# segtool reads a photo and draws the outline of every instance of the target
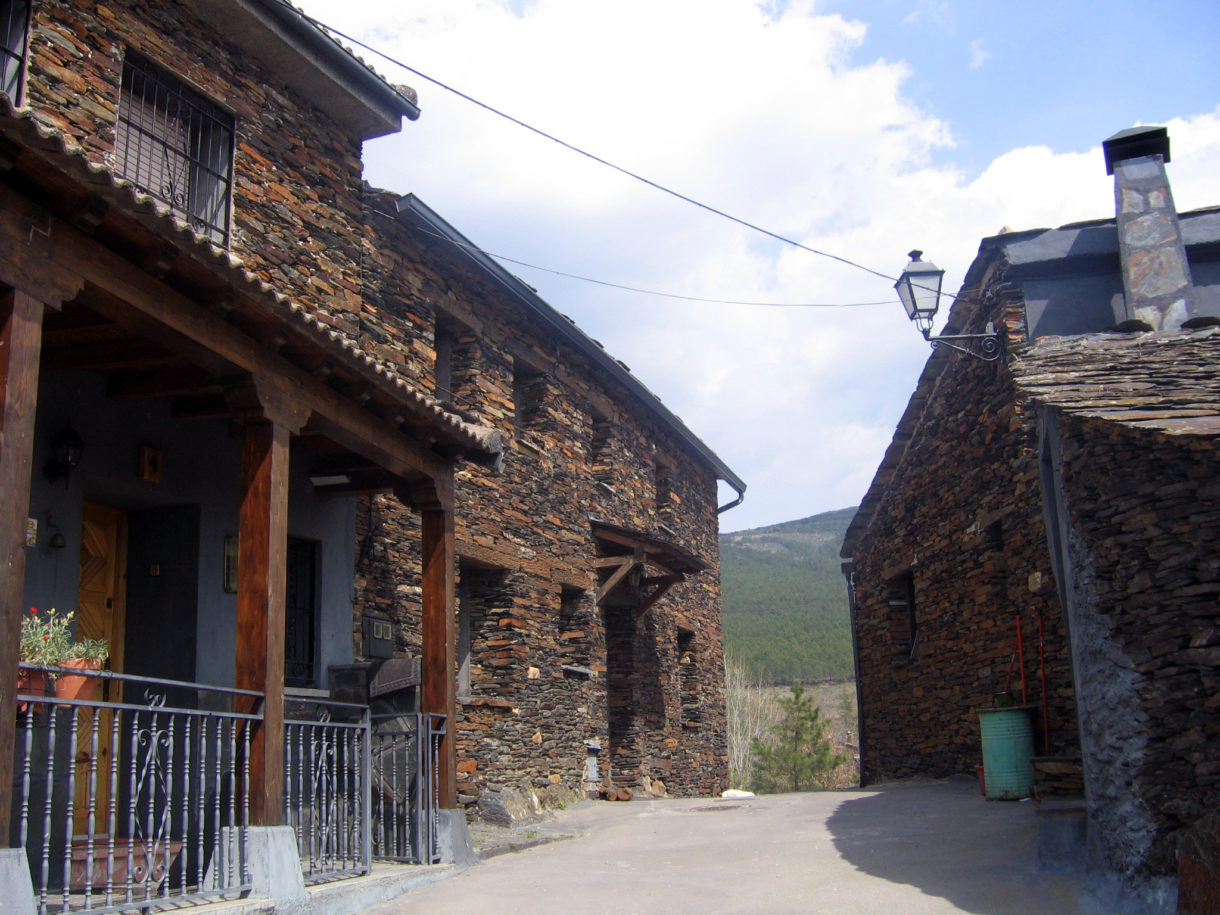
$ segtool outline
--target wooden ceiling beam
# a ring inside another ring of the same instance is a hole
[[[71,371],[92,371],[105,372],[118,370],[147,369],[179,363],[179,358],[150,341],[133,338],[102,343],[97,342],[66,345],[53,345],[44,348],[41,360],[42,369],[48,373],[55,374]]]
[[[129,306],[128,318],[138,312],[141,332],[158,339],[166,330],[201,347],[215,360],[227,362],[239,370],[274,378],[277,386],[315,415],[315,426],[341,444],[406,479],[421,473],[435,480],[449,479],[452,469],[447,461],[323,384],[314,375],[277,356],[211,311],[129,262],[9,188],[0,186],[0,247],[6,251],[5,266],[26,284],[45,291],[72,287],[67,281],[79,277]],[[452,499],[451,487],[441,484],[439,497]],[[33,234],[29,227],[38,225],[39,231]],[[164,328],[154,336],[152,327]]]
[[[176,366],[148,372],[120,372],[107,378],[106,393],[109,398],[116,400],[131,400],[182,396],[197,397],[205,395],[221,395],[222,387],[218,379],[193,366]]]

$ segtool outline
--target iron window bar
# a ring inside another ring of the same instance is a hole
[[[14,106],[19,105],[22,97],[25,67],[25,59],[28,46],[28,27],[30,11],[30,0],[0,0],[0,91],[7,95]]]
[[[141,191],[169,205],[174,213],[216,244],[227,245],[229,233],[234,127],[232,117],[177,79],[139,57],[129,53],[124,63],[116,145],[117,171]]]

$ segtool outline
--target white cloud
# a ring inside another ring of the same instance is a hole
[[[985,41],[981,37],[971,42],[969,48],[970,54],[969,69],[979,69],[986,63],[990,56],[990,52],[984,47]]]
[[[984,235],[1112,215],[1114,195],[1098,149],[1071,155],[1031,146],[1001,155],[972,181],[943,160],[953,153],[951,126],[917,108],[903,92],[911,70],[900,61],[851,64],[865,29],[838,16],[818,16],[812,0],[795,0],[781,9],[747,0],[537,0],[526,5],[488,0],[304,0],[308,12],[357,32],[414,66],[560,137],[711,205],[823,250],[889,273],[900,271],[914,246],[947,271],[946,287],[957,288]],[[930,350],[897,306],[775,309],[667,301],[579,283],[509,264],[546,299],[606,344],[751,486],[744,505],[721,517],[726,529],[768,524],[852,504],[863,495]],[[412,191],[485,249],[577,274],[688,295],[734,300],[849,303],[893,299],[892,282],[766,238],[617,174],[490,115],[421,80],[376,64],[382,73],[418,88],[423,116],[398,135],[366,146],[369,180],[401,192]],[[1212,114],[1168,124],[1174,148],[1170,172],[1180,209],[1220,202],[1220,108]],[[922,3],[920,16],[945,15],[943,4]]]

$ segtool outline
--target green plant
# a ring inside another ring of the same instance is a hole
[[[105,662],[109,656],[107,641],[100,639],[88,639],[74,640],[72,630],[73,611],[60,614],[53,608],[42,614],[32,606],[27,616],[23,619],[19,649],[19,660],[25,663],[45,667],[59,666],[70,660],[91,660]]]
[[[753,789],[761,793],[808,790],[825,787],[826,776],[845,762],[845,757],[835,753],[827,735],[828,723],[821,719],[819,709],[811,697],[805,695],[804,686],[798,682],[792,686],[791,696],[777,699],[783,711],[782,719],[769,729],[775,740],[771,742],[755,739],[751,746],[753,761]]]

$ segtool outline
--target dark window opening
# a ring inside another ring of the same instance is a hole
[[[14,105],[21,104],[25,69],[25,61],[28,44],[28,34],[30,10],[30,0],[0,0],[0,91],[7,95]]]
[[[577,588],[562,587],[560,601],[559,636],[567,663],[587,667],[590,662],[592,654],[593,626],[593,609],[590,593]]]
[[[912,660],[918,656],[919,628],[915,600],[914,580],[912,573],[906,572],[893,577],[887,584],[889,610],[894,644],[906,651]]]
[[[220,245],[228,244],[234,132],[233,118],[177,79],[144,60],[129,54],[124,64],[115,151],[117,172],[144,192],[169,205],[176,216],[188,222],[193,229]]]
[[[316,649],[318,614],[318,582],[317,543],[289,537],[287,552],[285,639],[285,684],[292,686],[311,686],[315,683]]]
[[[456,334],[449,328],[438,324],[435,333],[435,351],[436,355],[435,374],[435,396],[440,401],[450,403],[454,401],[453,382],[453,358]]]
[[[589,453],[589,470],[594,481],[610,487],[613,482],[613,468],[610,453],[613,425],[609,419],[594,412],[590,420],[591,427]]]
[[[477,695],[479,685],[485,674],[483,661],[491,650],[485,644],[489,635],[498,634],[496,607],[511,606],[511,596],[507,595],[506,584],[507,574],[504,570],[475,565],[463,560],[459,566],[459,580],[457,590],[457,691],[459,696]]]
[[[471,329],[447,315],[442,314],[437,316],[434,333],[435,362],[434,369],[434,394],[437,400],[458,407],[470,407],[472,381],[476,374],[480,358],[480,352],[476,336]]]
[[[697,726],[702,721],[702,706],[699,699],[699,674],[698,654],[695,644],[694,632],[679,628],[677,635],[677,652],[682,724],[687,727]]]
[[[519,359],[513,359],[513,397],[516,423],[518,433],[536,425],[541,418],[547,379],[546,374]]]
[[[659,458],[655,463],[655,505],[659,520],[663,523],[671,523],[675,516],[678,499],[673,487],[673,468]]]

